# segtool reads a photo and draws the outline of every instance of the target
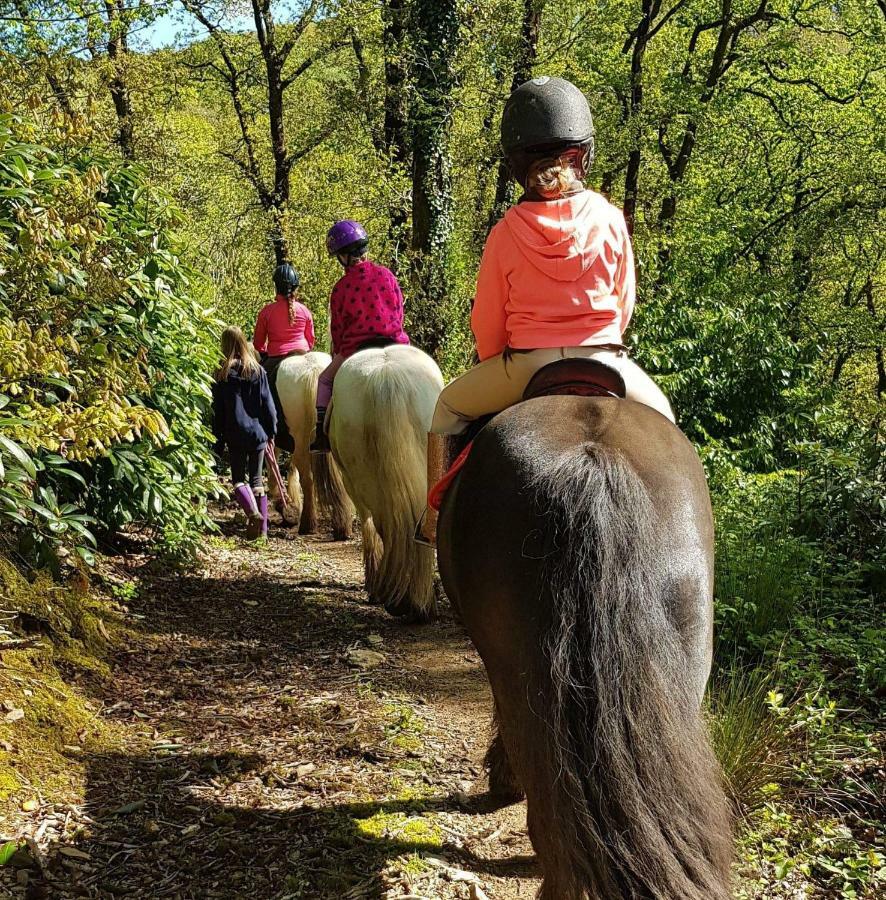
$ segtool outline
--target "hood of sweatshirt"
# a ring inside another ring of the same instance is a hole
[[[607,244],[606,237],[613,240],[611,207],[604,197],[588,189],[575,195],[554,200],[522,202],[508,209],[503,220],[519,249],[528,260],[546,276],[556,281],[569,282],[575,281],[591,267]]]

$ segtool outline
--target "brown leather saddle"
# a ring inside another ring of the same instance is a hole
[[[555,395],[566,395],[590,397],[595,396],[606,396],[623,399],[627,393],[622,375],[613,368],[596,360],[583,358],[566,358],[546,365],[536,372],[524,391],[523,400]]]
[[[525,389],[522,400],[525,401],[547,396],[564,395],[587,397],[601,397],[624,398],[626,394],[624,380],[616,370],[596,360],[583,358],[565,358],[549,364],[537,371]],[[447,473],[430,491],[429,504],[435,509],[439,509],[445,495],[467,460],[473,441],[479,433],[495,416],[489,415],[474,421],[462,435],[452,437],[449,443],[449,465]]]
[[[626,390],[623,378],[615,369],[596,360],[584,358],[565,358],[548,364],[537,371],[524,390],[522,401],[548,396],[563,395],[590,397],[602,397],[625,398]],[[453,455],[457,455],[496,415],[492,414],[472,422],[467,431],[453,442]]]

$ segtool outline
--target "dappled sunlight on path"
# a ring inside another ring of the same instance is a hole
[[[539,883],[520,805],[495,810],[488,804],[480,769],[489,723],[489,692],[480,660],[446,606],[439,623],[406,627],[365,602],[358,543],[335,544],[274,529],[267,547],[251,547],[230,536],[208,540],[205,563],[197,570],[181,575],[133,557],[129,560],[140,587],[128,610],[136,634],[113,660],[113,675],[103,690],[101,716],[124,726],[132,738],[125,750],[85,753],[86,790],[58,841],[43,849],[44,878],[30,882],[28,897],[323,898],[467,897],[532,898]]]

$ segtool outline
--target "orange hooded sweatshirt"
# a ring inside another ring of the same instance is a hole
[[[507,345],[515,349],[535,349],[621,343],[635,303],[635,274],[631,242],[622,212],[597,193],[588,190],[552,201],[523,202],[509,209],[489,234],[481,261],[471,323],[481,361],[501,353]]]

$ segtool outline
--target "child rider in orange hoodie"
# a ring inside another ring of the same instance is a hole
[[[503,410],[520,401],[532,376],[546,364],[567,357],[593,358],[617,370],[624,379],[627,397],[650,406],[672,421],[674,417],[668,400],[648,375],[629,358],[622,341],[635,304],[635,274],[631,242],[622,212],[582,183],[593,156],[593,124],[587,100],[577,87],[562,79],[542,77],[523,84],[508,98],[501,125],[503,151],[525,194],[491,230],[481,260],[471,321],[480,363],[448,385],[439,397],[429,438],[429,488],[442,473],[442,447],[439,435],[461,433],[472,420]],[[429,510],[422,531],[426,543],[435,542],[436,512]]]

